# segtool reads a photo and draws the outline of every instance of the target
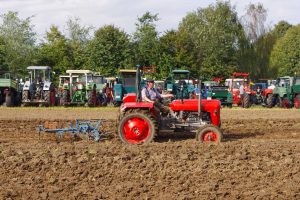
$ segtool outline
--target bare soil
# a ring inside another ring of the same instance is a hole
[[[164,134],[158,137],[155,142],[149,145],[130,146],[121,144],[114,136],[116,109],[111,108],[97,109],[68,109],[22,108],[16,109],[0,108],[0,199],[7,199],[300,199],[300,114],[299,110],[235,109],[222,109],[222,128],[224,132],[224,142],[218,145],[196,143],[194,134]],[[99,143],[84,139],[75,141],[67,137],[63,139],[58,139],[52,134],[43,134],[39,141],[36,128],[47,120],[56,121],[62,126],[67,126],[69,121],[76,119],[89,119],[100,118],[104,119],[102,130],[105,134]]]

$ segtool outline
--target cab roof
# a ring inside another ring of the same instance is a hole
[[[173,70],[172,73],[190,73],[190,71],[188,70]]]
[[[67,70],[66,73],[71,74],[93,74],[94,72],[90,70]]]
[[[51,67],[49,66],[29,66],[28,65],[27,70],[51,70]]]
[[[125,72],[132,73],[136,73],[137,70],[133,69],[120,69],[119,72]]]

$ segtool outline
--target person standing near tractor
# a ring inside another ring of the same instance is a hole
[[[244,83],[242,83],[239,88],[239,92],[241,104],[242,107],[244,107],[244,96],[245,92]]]
[[[171,94],[168,94],[164,95],[159,93],[155,87],[154,89],[154,80],[150,78],[147,78],[145,82],[147,83],[146,87],[143,88],[141,92],[142,98],[143,101],[146,102],[154,103],[154,105],[157,109],[157,111],[159,111],[165,114],[169,113],[170,111],[169,107],[162,105],[164,104],[160,101],[164,98],[170,98],[175,97]]]

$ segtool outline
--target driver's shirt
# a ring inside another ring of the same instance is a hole
[[[239,94],[242,95],[244,94],[244,86],[242,84],[239,89]]]
[[[152,101],[155,101],[156,99],[161,98],[161,96],[159,92],[154,88],[149,89],[146,87],[144,87],[141,92],[142,98],[144,101],[146,96],[148,98]]]

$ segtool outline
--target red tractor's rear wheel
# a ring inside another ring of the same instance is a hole
[[[157,128],[157,124],[155,119],[151,113],[147,111],[137,110],[136,111],[130,112],[129,113],[124,115],[120,120],[118,128],[118,134],[122,142],[129,144],[138,144],[142,143],[147,144],[153,141]]]
[[[222,140],[222,131],[217,127],[213,125],[209,124],[199,129],[196,135],[196,140],[202,142],[211,142],[220,143]]]

